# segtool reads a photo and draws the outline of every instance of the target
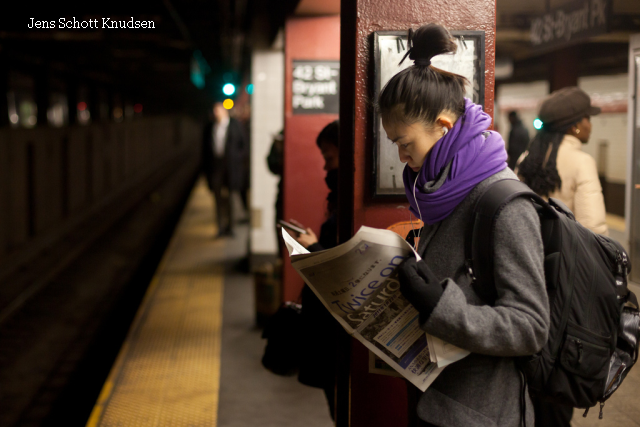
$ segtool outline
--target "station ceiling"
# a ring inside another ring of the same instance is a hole
[[[0,17],[0,61],[5,62],[4,68],[32,73],[41,72],[67,79],[89,80],[102,86],[140,94],[158,104],[164,104],[165,109],[190,111],[207,108],[217,96],[224,77],[231,77],[239,83],[249,68],[252,46],[269,45],[274,39],[286,16],[293,12],[299,0],[166,0],[153,2],[115,0],[107,2],[50,2],[46,5],[27,2],[14,2]],[[210,69],[204,89],[197,89],[190,79],[191,65],[195,56],[203,58]],[[130,21],[132,17],[136,21],[153,21],[155,29],[109,28],[113,21]],[[73,18],[89,28],[59,28],[61,24],[73,26]],[[56,28],[31,28],[36,21]]]
[[[548,79],[550,59],[554,51],[534,49],[531,39],[531,26],[532,20],[548,12],[575,2],[575,0],[496,0],[496,66],[508,61],[513,67],[513,74],[503,80],[507,82],[518,82]],[[627,71],[628,61],[628,48],[629,36],[640,32],[640,0],[611,0],[612,7],[609,32],[577,41],[563,49],[574,49],[580,60],[579,75],[597,75],[623,73]]]
[[[285,17],[292,14],[303,16],[340,13],[340,0],[168,0],[154,2],[113,0],[109,2],[55,2],[42,6],[27,2],[15,2],[0,16],[0,61],[5,61],[5,67],[49,72],[70,79],[89,79],[102,85],[140,93],[169,109],[195,110],[208,107],[217,94],[224,76],[232,71],[238,81],[249,69],[251,48],[269,46],[284,23]],[[531,19],[574,0],[497,0],[496,58],[500,61],[511,61],[514,71],[505,81],[527,81],[545,79],[548,75],[548,52],[539,52],[532,48],[530,36]],[[614,0],[611,32],[579,42],[576,47],[581,50],[581,74],[606,74],[626,71],[629,34],[640,32],[640,0]],[[39,21],[54,21],[58,27],[60,18],[69,20],[74,18],[79,21],[110,19],[115,20],[152,20],[157,27],[153,30],[131,29],[89,29],[29,28],[32,19]],[[211,69],[204,89],[197,89],[190,80],[190,70],[195,51],[200,53]]]

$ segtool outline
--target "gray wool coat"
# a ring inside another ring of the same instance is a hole
[[[421,326],[426,332],[471,352],[469,356],[447,367],[418,399],[417,411],[419,418],[441,427],[515,427],[521,424],[521,378],[513,357],[533,354],[542,348],[547,339],[549,324],[549,306],[545,286],[543,263],[544,259],[539,218],[531,202],[523,198],[516,198],[505,207],[498,218],[494,240],[495,283],[499,296],[493,306],[486,305],[473,290],[470,276],[463,267],[465,263],[465,238],[470,229],[472,209],[478,197],[489,184],[497,180],[517,177],[511,170],[506,169],[480,182],[447,218],[433,225],[425,225],[417,250],[436,276],[444,282],[444,292],[431,315]],[[530,397],[525,392],[527,426],[534,426],[534,415]]]

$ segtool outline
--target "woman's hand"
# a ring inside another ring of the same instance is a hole
[[[307,232],[307,234],[303,234],[292,232],[292,235],[296,241],[306,248],[318,242],[318,238],[317,237],[311,228],[305,227],[300,223],[292,219],[289,222],[299,227],[304,228]]]
[[[400,283],[400,290],[402,294],[419,312],[421,316],[421,322],[426,321],[437,305],[444,291],[440,283],[428,266],[423,260],[417,261],[413,256],[398,266],[398,275]]]

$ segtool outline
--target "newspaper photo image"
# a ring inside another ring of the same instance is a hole
[[[283,237],[290,253],[292,265],[345,330],[361,342],[371,351],[423,391],[428,387],[446,365],[466,356],[468,352],[429,336],[420,328],[418,311],[402,296],[396,268],[408,257],[419,257],[408,243],[393,231],[363,227],[348,242],[328,250],[310,253],[283,230]],[[447,349],[446,357],[438,358],[438,347]]]

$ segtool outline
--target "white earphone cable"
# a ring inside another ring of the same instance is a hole
[[[414,181],[413,194],[414,199],[420,218],[421,221],[424,222],[422,218],[422,217],[419,205],[417,201],[416,192],[416,186],[419,175],[419,171]],[[411,211],[410,212],[410,221],[413,232],[414,238],[414,248],[417,252],[417,245],[415,241],[416,237],[415,233],[415,229],[413,225]],[[442,129],[443,133],[443,137],[448,133],[449,129],[445,126],[443,126]],[[417,236],[420,237],[420,235]]]
[[[421,222],[422,220],[423,222],[419,205],[417,201],[416,194],[415,195],[417,181],[419,176],[419,172],[414,182],[413,193],[414,199],[420,218]],[[410,221],[414,237],[414,248],[417,252],[417,244],[416,240],[415,229],[413,225],[411,211],[410,212]],[[416,236],[420,238],[420,235]]]

